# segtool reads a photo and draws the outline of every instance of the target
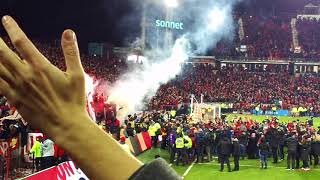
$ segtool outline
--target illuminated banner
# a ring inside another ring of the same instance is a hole
[[[185,25],[181,22],[166,21],[162,20],[156,20],[156,27],[159,27],[172,29],[183,30],[184,28],[183,26]]]

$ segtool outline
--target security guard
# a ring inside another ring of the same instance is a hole
[[[190,162],[192,157],[192,142],[191,138],[187,135],[184,135],[185,148],[186,154],[186,162]]]
[[[151,137],[152,141],[152,144],[153,148],[157,148],[158,140],[158,136],[157,132],[159,131],[161,127],[159,123],[154,123],[156,122],[152,121],[151,124],[148,129],[148,132]]]
[[[30,151],[30,154],[34,153],[35,162],[36,170],[37,171],[43,170],[41,168],[42,149],[41,148],[42,137],[37,137],[35,142],[32,147]]]
[[[177,156],[176,163],[177,167],[180,161],[181,161],[184,166],[184,162],[183,157],[185,153],[184,149],[185,147],[185,142],[183,136],[182,138],[182,134],[178,134],[175,142],[176,152]]]

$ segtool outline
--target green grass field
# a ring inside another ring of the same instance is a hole
[[[234,116],[239,117],[239,116],[243,118],[247,117],[248,118],[253,118],[251,119],[256,120],[260,122],[261,122],[266,119],[266,116],[247,115],[234,114],[231,114],[227,115],[227,120],[229,121],[233,119]],[[292,117],[282,116],[278,116],[280,122],[286,123],[291,122],[295,120],[299,120],[301,122],[305,122],[310,117]],[[314,120],[314,127],[316,127],[316,128],[320,126],[320,118],[313,118]]]
[[[271,164],[271,157],[268,163],[269,168],[266,170],[261,170],[259,160],[240,160],[240,171],[236,172],[227,172],[227,168],[225,165],[225,172],[219,172],[220,165],[215,158],[214,161],[197,164],[182,166],[183,165],[178,166],[172,165],[173,169],[180,175],[185,179],[190,180],[243,180],[241,179],[250,180],[311,180],[315,180],[320,178],[320,168],[315,168],[312,167],[311,171],[306,172],[299,170],[290,171],[286,170],[286,160],[283,161],[277,164]],[[141,161],[145,163],[152,161],[154,157],[157,152],[153,150],[149,150],[138,156]],[[169,155],[167,151],[161,149],[160,156],[168,161]],[[288,122],[289,121],[295,120],[298,118],[284,117],[280,117],[280,121]],[[316,127],[320,126],[320,118],[314,118],[314,122]],[[255,116],[252,118],[262,121],[266,116]],[[229,115],[228,117],[229,121],[235,115]],[[300,121],[304,121],[308,118],[300,118],[299,117]],[[236,115],[239,116],[245,116],[249,117],[249,115]],[[232,158],[230,158],[232,167],[233,168]]]

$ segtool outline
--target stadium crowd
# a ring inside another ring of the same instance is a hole
[[[299,35],[298,34],[299,40],[299,42],[303,50],[303,57],[309,59],[317,59],[320,57],[319,50],[320,50],[319,47],[320,34],[318,31],[320,24],[318,20],[314,19],[309,20],[303,19],[299,19],[297,22],[297,27]]]
[[[252,159],[260,157],[263,163],[261,167],[266,167],[266,155],[272,152],[273,160],[276,164],[279,155],[280,159],[284,159],[283,147],[285,143],[292,152],[288,157],[298,164],[287,167],[300,168],[299,161],[303,160],[303,168],[308,169],[308,158],[311,154],[315,160],[314,164],[318,164],[318,152],[312,145],[317,144],[316,130],[309,124],[294,122],[287,124],[278,123],[276,119],[268,119],[261,123],[247,119],[235,119],[231,122],[225,123],[221,120],[213,121],[206,124],[202,123],[190,124],[186,118],[171,120],[169,115],[154,113],[140,116],[136,115],[128,117],[123,126],[117,118],[106,119],[102,128],[114,135],[114,138],[123,142],[123,138],[131,136],[143,131],[149,131],[155,142],[158,135],[162,135],[163,140],[161,145],[162,149],[168,149],[171,154],[171,162],[177,155],[176,163],[188,164],[194,159],[201,162],[206,154],[210,160],[212,155],[218,155],[221,163],[228,162],[228,157],[233,154],[236,162],[247,154],[248,158]],[[182,73],[173,80],[161,86],[154,97],[148,102],[149,110],[162,110],[166,106],[178,107],[179,104],[188,104],[192,93],[198,98],[203,94],[205,102],[223,102],[232,104],[232,109],[239,111],[250,111],[259,106],[263,109],[270,109],[275,106],[280,109],[290,110],[294,108],[302,107],[307,109],[308,116],[320,116],[320,105],[318,99],[320,92],[319,86],[320,76],[313,74],[308,74],[297,76],[291,76],[285,71],[279,71],[274,68],[266,68],[266,70],[248,70],[243,68],[225,67],[218,69],[209,64],[184,64]],[[244,37],[243,43],[248,44],[248,56],[264,59],[276,59],[289,57],[291,42],[290,28],[288,20],[276,17],[266,20],[255,17],[248,17],[245,21],[245,33],[250,35]],[[111,83],[115,82],[128,68],[126,61],[120,58],[91,57],[81,54],[81,59],[85,70],[88,74],[93,75],[98,79],[102,79]],[[8,139],[17,136],[20,132],[22,136],[22,145],[27,144],[27,133],[32,131],[26,122],[20,118],[11,120],[8,116],[13,115],[15,110],[7,101],[5,97],[0,96],[0,112],[1,116],[0,125],[0,139]],[[318,37],[317,33],[309,33],[318,27],[318,22],[300,20],[298,26],[300,41],[304,50],[304,58],[318,57],[317,41]],[[45,43],[35,41],[36,47],[55,65],[62,70],[66,69],[61,49],[54,43]],[[43,165],[37,165],[38,171],[54,164],[51,159]],[[222,43],[219,49],[227,53]],[[237,54],[232,48],[231,56]],[[240,170],[236,163],[234,170]],[[295,146],[290,146],[291,140]],[[229,164],[227,170],[231,170]],[[37,155],[42,157],[43,153]],[[50,149],[52,157],[52,147]],[[31,152],[35,152],[34,148]]]
[[[278,60],[299,58],[299,60],[312,61],[319,61],[319,43],[320,35],[318,31],[320,25],[319,20],[315,19],[298,18],[296,23],[297,37],[301,50],[295,52],[293,45],[293,34],[291,22],[291,18],[295,17],[286,15],[280,16],[274,16],[268,17],[256,15],[244,15],[242,16],[238,16],[233,20],[238,21],[241,17],[243,28],[243,35],[240,35],[239,27],[235,32],[235,36],[233,37],[233,41],[221,40],[216,46],[213,51],[214,55],[219,58],[243,59],[258,60]],[[241,45],[245,45],[245,49],[241,49]]]
[[[244,23],[244,27],[245,37],[241,43],[248,45],[248,56],[252,58],[271,59],[269,60],[276,59],[288,58],[290,54],[291,43],[292,41],[292,36],[290,24],[290,18],[278,16],[269,17],[269,18],[257,16],[243,16]]]
[[[309,112],[316,116],[320,113],[318,98],[320,94],[318,85],[320,78],[316,75],[309,74],[296,77],[292,77],[286,72],[280,72],[276,73],[268,72],[251,72],[241,68],[222,68],[221,70],[217,70],[212,66],[199,64],[197,65],[186,65],[183,70],[183,73],[174,80],[166,84],[161,86],[157,93],[150,102],[151,109],[159,109],[166,105],[171,105],[176,106],[181,103],[189,102],[191,93],[192,94],[199,98],[204,93],[204,102],[225,102],[232,103],[234,109],[248,111],[252,110],[259,104],[265,104],[260,107],[266,106],[269,109],[278,102],[282,102],[278,105],[278,108],[291,110],[294,107],[298,107],[302,106],[308,109]]]

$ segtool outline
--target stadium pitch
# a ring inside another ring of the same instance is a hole
[[[244,159],[246,160],[240,160],[240,171],[234,172],[227,172],[227,168],[225,164],[225,172],[219,172],[220,166],[216,158],[210,162],[205,161],[204,163],[194,163],[187,165],[183,166],[181,165],[177,166],[173,164],[172,166],[174,170],[186,180],[253,180],[314,180],[320,178],[320,167],[315,168],[311,165],[311,170],[306,172],[301,170],[286,170],[286,159],[276,164],[272,164],[272,160],[270,157],[268,160],[268,169],[264,170],[260,170],[260,162],[258,159],[252,160]],[[148,150],[142,154],[137,157],[143,162],[147,163],[153,160],[158,151]],[[230,120],[235,116],[247,117],[251,117],[255,120],[262,121],[266,118],[266,116],[244,115],[233,114],[228,116],[228,120]],[[303,122],[309,118],[307,117],[279,117],[280,122],[286,122],[296,120],[298,119]],[[160,150],[160,156],[169,162],[169,153],[165,150]],[[320,118],[314,118],[314,126],[316,127],[320,126]],[[233,169],[233,159],[231,156],[231,166]]]

